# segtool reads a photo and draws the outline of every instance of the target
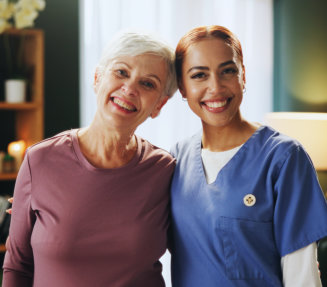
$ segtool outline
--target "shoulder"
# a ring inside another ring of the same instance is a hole
[[[27,149],[27,153],[29,157],[42,156],[51,152],[55,150],[61,150],[61,148],[69,146],[72,146],[72,137],[73,133],[77,130],[67,130],[51,137],[43,140],[31,146]]]
[[[139,141],[143,147],[142,152],[142,161],[145,162],[151,162],[157,164],[161,164],[166,166],[170,166],[174,167],[175,165],[175,158],[167,151],[152,144],[146,140],[142,138],[138,137]]]
[[[290,153],[293,151],[299,150],[303,150],[302,146],[297,140],[279,132],[276,130],[268,126],[263,126],[256,132],[258,132],[257,143],[257,145],[262,147],[264,149],[272,151],[270,152],[283,153]]]
[[[177,159],[186,154],[190,150],[200,141],[201,141],[201,132],[199,132],[195,134],[178,142],[174,145],[172,147],[170,153]]]
[[[286,135],[279,132],[268,126],[265,126],[261,128],[260,134],[256,143],[256,148],[258,156],[263,157],[263,156],[267,159],[271,159],[271,163],[275,165],[280,168],[284,165],[292,165],[294,168],[298,166],[306,166],[304,165],[312,166],[312,162],[309,156],[299,141]],[[296,164],[300,162],[302,163],[300,165]]]

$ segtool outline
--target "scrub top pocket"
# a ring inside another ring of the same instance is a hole
[[[262,279],[269,278],[269,274],[265,274],[265,270],[271,270],[275,266],[280,266],[280,258],[275,247],[274,243],[273,226],[272,222],[260,222],[242,219],[224,217],[220,217],[219,222],[219,234],[216,234],[222,239],[226,271],[227,277],[232,280],[237,280]],[[273,270],[280,274],[282,270]],[[268,266],[262,266],[263,262]],[[271,286],[280,286],[278,284]]]

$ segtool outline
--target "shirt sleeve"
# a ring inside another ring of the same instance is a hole
[[[2,287],[28,287],[33,285],[33,279],[34,265],[33,254],[30,242],[32,230],[35,220],[35,215],[31,208],[31,176],[27,152],[17,177],[14,192],[14,201],[12,211],[12,215],[8,241],[7,244],[7,250],[4,261],[3,270],[4,268]]]
[[[276,242],[281,257],[286,255],[319,240],[327,235],[327,227],[326,223],[327,215],[327,207],[325,198],[319,184],[315,170],[308,155],[300,145],[295,145],[289,152],[285,153],[285,159],[282,163],[276,180],[274,186],[276,197],[274,216],[274,230]]]
[[[309,286],[320,287],[322,286],[320,278],[319,273],[317,262],[317,245],[315,241],[314,243],[293,252],[282,257],[281,262],[283,277],[283,286],[287,287],[304,286]]]

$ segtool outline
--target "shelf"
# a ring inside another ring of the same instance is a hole
[[[9,110],[30,110],[35,109],[39,106],[35,103],[12,103],[0,102],[0,109]]]
[[[7,34],[19,36],[25,35],[26,36],[36,36],[34,35],[40,33],[40,30],[36,29],[26,28],[28,29],[22,29],[8,28],[10,29],[6,29],[4,33]]]
[[[17,176],[17,173],[0,173],[0,181],[4,181],[15,180]]]
[[[44,35],[42,30],[34,29],[8,29],[1,35],[6,35],[10,38],[20,37],[24,37],[24,49],[21,51],[22,63],[28,72],[27,77],[28,84],[27,95],[28,102],[22,103],[9,103],[2,100],[0,103],[0,107],[1,121],[9,120],[8,127],[10,126],[10,131],[5,129],[6,135],[0,135],[3,137],[2,144],[3,146],[6,137],[10,136],[14,140],[24,140],[29,145],[36,143],[43,139],[44,122],[43,115],[44,93],[43,95],[44,81]],[[5,68],[1,66],[1,79],[3,80],[9,77]],[[3,46],[2,40],[0,42],[0,46]],[[1,61],[0,65],[4,65]],[[11,132],[13,128],[15,132]],[[6,178],[1,180],[7,180]]]
[[[8,55],[3,55],[5,50],[3,46],[3,36],[6,36],[15,43],[23,39],[17,39],[24,37],[24,42],[23,49],[19,50],[23,66],[25,67],[28,84],[26,91],[27,102],[19,103],[9,103],[4,101],[4,91],[1,92],[0,111],[0,117],[1,137],[0,144],[3,151],[11,141],[24,140],[28,146],[40,141],[44,138],[43,129],[44,131],[44,37],[43,30],[33,29],[9,29],[0,35],[0,45],[1,57],[5,58]],[[12,196],[15,182],[17,177],[17,171],[10,173],[0,173],[0,194],[4,196]],[[5,60],[0,60],[0,81],[2,82],[9,77],[8,70],[5,65]],[[6,250],[5,244],[0,244],[0,252],[3,255]],[[8,234],[3,234],[4,241]],[[13,50],[13,53],[18,51]],[[4,88],[2,83],[2,89]]]

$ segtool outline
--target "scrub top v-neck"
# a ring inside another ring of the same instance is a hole
[[[265,126],[261,126],[220,171],[212,184],[207,184],[201,158],[201,132],[191,138],[177,144],[171,152],[178,159],[172,183],[172,229],[173,235],[172,260],[172,276],[173,286],[183,287],[246,286],[282,286],[282,277],[280,263],[281,257],[305,246],[327,235],[327,227],[325,223],[327,208],[312,163],[299,143]]]

